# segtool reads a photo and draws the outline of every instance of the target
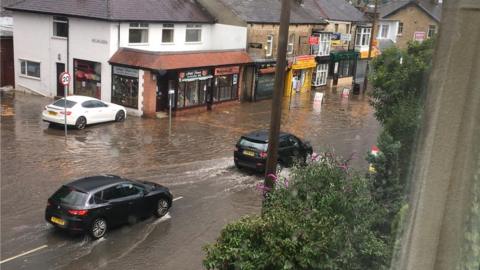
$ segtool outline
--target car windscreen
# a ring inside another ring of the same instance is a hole
[[[60,99],[53,103],[53,105],[60,107],[65,107],[65,99]],[[66,107],[69,108],[73,108],[71,107],[75,106],[76,102],[69,100],[67,100],[66,103]]]
[[[53,194],[50,199],[57,202],[70,205],[84,205],[87,199],[88,195],[85,193],[76,190],[70,187],[64,186],[63,186]]]
[[[257,149],[255,150],[265,151],[263,152],[267,151],[268,144],[263,142],[253,141],[249,140],[245,138],[241,138],[239,142],[239,144],[242,148]]]

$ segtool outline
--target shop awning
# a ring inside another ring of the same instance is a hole
[[[153,70],[164,70],[185,69],[203,67],[218,66],[244,64],[251,63],[252,61],[249,55],[244,51],[206,51],[167,53],[154,52],[130,49],[128,48],[121,48],[110,58],[109,63],[113,65],[117,64],[126,66],[135,67]]]
[[[358,52],[354,51],[345,51],[341,52],[334,52],[330,53],[330,57],[333,62],[336,62],[342,60],[354,59],[358,58],[359,54]]]

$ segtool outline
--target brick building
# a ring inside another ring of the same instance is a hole
[[[380,7],[379,14],[380,19],[376,31],[379,42],[382,47],[387,46],[382,44],[392,43],[401,48],[406,48],[409,41],[422,41],[435,35],[438,31],[441,16],[442,0],[394,0]]]

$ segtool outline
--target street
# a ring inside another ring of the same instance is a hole
[[[169,138],[168,119],[149,119],[130,116],[123,123],[108,123],[89,126],[84,130],[68,129],[68,137],[65,142],[63,127],[49,128],[47,123],[41,122],[41,112],[44,106],[51,103],[51,99],[17,92],[1,92],[1,269],[200,269],[203,256],[202,246],[215,240],[222,228],[229,222],[247,214],[259,214],[261,205],[261,196],[254,186],[263,180],[260,174],[237,170],[233,164],[233,148],[239,136],[250,131],[269,128],[271,100],[222,106],[208,112],[175,117],[172,122],[172,132]],[[104,238],[94,242],[88,237],[58,232],[44,220],[44,211],[48,197],[63,184],[78,177],[107,173],[135,179],[152,181],[169,187],[175,198],[170,214],[160,219],[149,218],[108,232]],[[293,133],[310,142],[315,152],[331,150],[344,157],[354,154],[353,167],[364,171],[368,166],[365,157],[371,146],[375,143],[379,127],[366,96],[341,97],[339,92],[328,92],[323,104],[314,104],[312,96],[308,93],[283,100],[282,130]]]

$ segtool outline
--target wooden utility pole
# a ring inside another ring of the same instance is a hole
[[[377,22],[378,2],[378,0],[375,0],[372,27],[370,39],[368,54],[368,58],[366,68],[364,83],[363,92],[362,90],[363,94],[365,92],[368,85],[368,80],[369,68],[371,60],[371,55],[372,49],[375,33],[375,29]]]
[[[272,102],[271,117],[268,145],[268,151],[266,167],[265,182],[265,186],[270,189],[274,187],[274,180],[269,175],[278,173],[276,172],[278,153],[279,136],[281,123],[281,101],[283,94],[284,84],[285,78],[287,45],[288,39],[288,33],[290,21],[290,0],[282,0],[282,5],[281,12],[277,54],[277,61],[275,69],[275,73],[274,90]]]

